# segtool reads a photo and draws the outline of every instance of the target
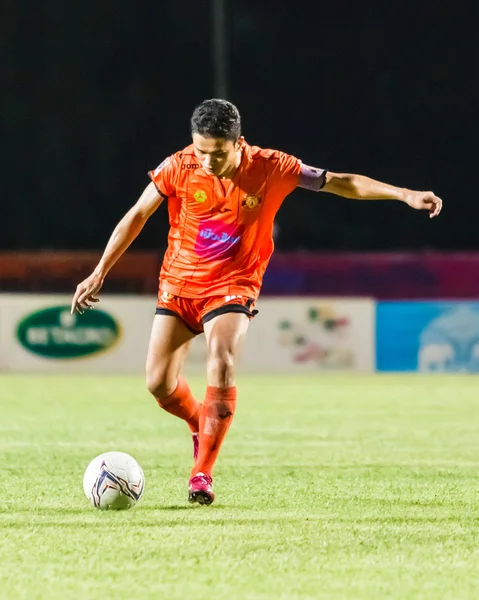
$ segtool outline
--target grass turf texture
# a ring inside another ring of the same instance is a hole
[[[322,375],[303,377],[240,377],[238,411],[215,472],[216,503],[210,507],[188,506],[186,486],[191,462],[191,443],[186,425],[159,410],[146,393],[140,377],[43,377],[2,375],[0,379],[0,459],[2,484],[0,516],[0,599],[106,599],[122,597],[145,599],[379,599],[470,599],[479,597],[478,480],[479,437],[478,378],[471,376],[362,376]],[[135,456],[146,473],[146,492],[138,506],[128,512],[98,512],[87,503],[82,490],[83,471],[93,456],[108,450],[123,450]],[[191,388],[201,398],[204,379],[190,378]]]

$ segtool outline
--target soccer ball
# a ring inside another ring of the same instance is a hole
[[[98,456],[91,461],[85,472],[83,480],[84,493],[92,505],[99,509],[128,509],[134,506],[143,494],[145,480],[143,472],[137,461],[128,454],[121,452],[107,452]]]

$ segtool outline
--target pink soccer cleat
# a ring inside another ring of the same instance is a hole
[[[188,499],[190,503],[198,502],[199,504],[208,505],[214,501],[214,494],[212,488],[212,477],[201,472],[190,478],[188,489],[189,494]]]
[[[193,456],[195,463],[196,461],[198,456],[199,446],[199,433],[192,433],[193,451]]]

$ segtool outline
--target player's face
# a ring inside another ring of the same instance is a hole
[[[239,141],[232,141],[219,138],[208,138],[195,133],[193,136],[193,142],[196,156],[207,173],[219,177],[225,177],[232,173],[238,166],[238,154],[240,147]]]

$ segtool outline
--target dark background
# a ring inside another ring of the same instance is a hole
[[[444,211],[437,221],[395,202],[358,202],[297,190],[285,202],[278,216],[279,249],[375,250],[388,249],[479,249],[476,231],[479,213],[475,184],[478,83],[477,74],[477,34],[473,3],[400,2],[341,3],[228,0],[229,97],[242,112],[244,136],[252,144],[283,149],[318,167],[365,174],[396,185],[418,189],[431,189],[444,199]],[[113,227],[149,182],[145,173],[168,155],[189,143],[189,117],[195,105],[213,94],[211,5],[209,1],[147,0],[136,2],[104,0],[95,4],[51,0],[37,1],[3,0],[0,17],[0,37],[2,46],[0,135],[2,139],[0,249],[102,249]],[[161,249],[166,245],[167,215],[163,206],[147,225],[134,248]]]

